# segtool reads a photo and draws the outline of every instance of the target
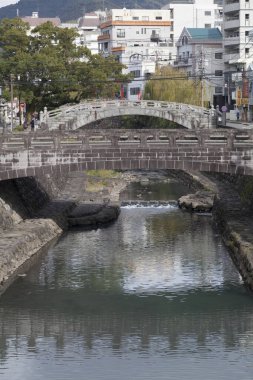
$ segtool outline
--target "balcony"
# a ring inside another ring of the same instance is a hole
[[[109,40],[110,38],[110,34],[103,34],[98,36],[98,41],[100,41]]]
[[[226,46],[239,45],[240,43],[240,38],[239,33],[234,33],[236,34],[230,34],[232,35],[225,36],[224,41],[224,46]]]
[[[191,66],[192,64],[192,60],[189,58],[178,58],[178,59],[174,61],[174,66],[181,67],[187,66]]]
[[[235,53],[226,53],[223,55],[224,59],[224,62],[227,63],[235,62],[240,60],[241,58],[241,56],[239,52]]]
[[[240,9],[240,4],[239,0],[234,0],[236,1],[228,1],[224,2],[223,9],[225,14],[226,13],[233,12],[241,10]]]
[[[231,29],[239,28],[240,27],[240,23],[239,14],[237,16],[229,17],[225,17],[224,24],[224,30]]]
[[[152,33],[150,37],[150,41],[153,42],[157,42],[157,44],[160,40],[160,37],[158,33]]]

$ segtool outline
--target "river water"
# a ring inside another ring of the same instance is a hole
[[[253,376],[253,296],[244,287],[240,277],[233,265],[218,233],[213,229],[210,216],[192,215],[173,207],[129,207],[123,208],[118,221],[106,228],[89,231],[73,231],[68,233],[38,261],[25,277],[18,279],[0,299],[0,380],[7,380],[57,380],[120,380],[168,380],[199,380],[210,379],[251,380]],[[132,198],[146,192],[154,199],[159,197],[153,187],[136,185],[128,191]]]

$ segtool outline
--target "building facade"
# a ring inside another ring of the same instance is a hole
[[[105,56],[114,55],[118,61],[125,65],[124,74],[132,74],[133,80],[121,90],[121,95],[132,100],[136,100],[141,99],[146,80],[150,74],[154,73],[157,66],[172,64],[173,37],[171,30],[170,11],[166,10],[127,9],[123,9],[113,9],[108,12],[100,25],[101,34],[98,38],[99,46],[99,52]]]
[[[161,9],[166,9],[170,11],[170,13],[172,24],[172,30],[173,38],[176,44],[179,38],[184,27],[193,28],[211,28],[222,27],[223,15],[223,11],[222,6],[218,4],[213,0],[173,0],[168,4]]]
[[[224,33],[224,57],[225,71],[235,72],[246,67],[252,62],[253,56],[253,46],[250,37],[250,32],[253,28],[253,0],[224,0],[223,4],[224,12],[223,35]]]
[[[253,28],[253,0],[223,0],[224,17],[223,28],[224,41],[223,45],[224,49],[224,68],[225,82],[226,86],[224,95],[228,98],[230,105],[235,105],[241,112],[244,116],[243,117],[252,119],[252,112],[253,106],[250,94],[251,92],[253,52],[253,47],[251,35],[251,32]],[[247,117],[245,115],[247,112]]]
[[[177,57],[174,63],[175,67],[186,71],[189,77],[197,83],[201,83],[203,87],[202,100],[203,105],[219,104],[222,100],[223,90],[223,40],[221,31],[217,28],[184,28],[177,43]]]

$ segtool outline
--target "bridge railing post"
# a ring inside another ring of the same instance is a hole
[[[56,150],[61,148],[61,139],[60,137],[56,137],[56,135],[53,139],[53,141],[54,149]]]
[[[147,147],[147,137],[146,133],[141,133],[140,138],[140,143],[141,147]]]
[[[119,136],[117,135],[112,135],[114,136],[110,136],[110,139],[112,147],[118,147],[119,143]]]
[[[227,145],[228,149],[232,150],[234,147],[234,143],[235,137],[233,133],[228,133],[227,140]]]
[[[24,136],[24,148],[26,149],[30,149],[32,145],[32,143],[31,136]]]

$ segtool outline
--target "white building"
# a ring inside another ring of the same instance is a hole
[[[124,96],[132,100],[138,100],[142,95],[146,78],[155,71],[156,65],[169,64],[172,60],[173,36],[171,33],[170,11],[166,10],[127,9],[113,9],[109,11],[100,25],[101,34],[98,38],[99,46],[99,51],[105,56],[112,54],[116,56],[119,62],[127,66],[123,73],[131,73],[135,79],[124,88]]]
[[[79,19],[78,26],[78,30],[79,36],[76,42],[78,46],[85,46],[90,49],[91,53],[94,54],[98,54],[99,50],[98,49],[98,37],[100,33],[99,26],[101,18],[101,17],[105,17],[105,12],[99,11],[98,11],[91,13],[87,13],[82,17]]]
[[[187,72],[188,76],[197,82],[202,81],[203,89],[203,102],[206,104],[220,103],[218,98],[223,95],[223,45],[223,39],[221,31],[217,28],[184,28],[177,43],[177,58],[174,64],[175,67],[183,69]]]
[[[239,69],[246,68],[253,60],[253,46],[252,41],[249,37],[249,33],[253,28],[253,0],[223,0],[224,12],[224,23],[223,27],[224,35],[224,55],[225,71],[236,71]]]
[[[173,33],[175,42],[178,40],[184,27],[195,28],[212,28],[221,27],[223,18],[222,17],[223,12],[222,10],[222,6],[218,5],[214,0],[173,0],[168,4],[161,9],[167,9],[170,11],[171,19],[173,23],[173,27],[172,32]]]
[[[30,31],[29,33],[35,28],[47,22],[50,22],[55,26],[59,27],[61,23],[61,21],[59,17],[49,18],[43,18],[39,17],[39,13],[37,12],[32,12],[32,15],[30,16],[26,16],[21,18],[24,22],[28,23],[30,27]]]

